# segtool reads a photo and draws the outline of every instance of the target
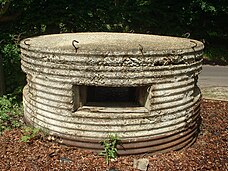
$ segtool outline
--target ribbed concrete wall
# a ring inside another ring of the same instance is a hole
[[[60,137],[62,143],[95,150],[103,149],[99,142],[108,136],[108,134],[117,134],[120,138],[123,144],[119,149],[119,154],[131,154],[160,152],[179,149],[192,143],[195,139],[199,122],[200,100],[201,95],[197,83],[197,77],[201,70],[203,43],[194,40],[178,38],[136,34],[106,33],[77,33],[73,34],[67,34],[42,36],[24,40],[21,43],[21,59],[23,71],[27,74],[27,84],[23,91],[24,99],[24,116],[26,121],[31,124],[43,128],[48,129],[50,133]],[[86,86],[125,87],[135,87],[139,89],[139,101],[142,106],[116,106],[90,105],[87,103],[83,94]],[[73,42],[75,40],[80,43]]]

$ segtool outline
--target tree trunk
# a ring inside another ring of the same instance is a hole
[[[3,68],[3,63],[2,56],[0,53],[0,95],[1,97],[4,93],[5,87],[4,77]]]

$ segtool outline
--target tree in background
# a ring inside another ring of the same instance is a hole
[[[3,70],[2,60],[2,56],[0,53],[0,95],[1,97],[4,93],[5,87],[4,83],[5,85]]]
[[[218,49],[224,59],[228,56],[226,51],[227,47],[227,27],[228,9],[227,0],[168,0],[164,1],[154,0],[100,0],[54,0],[0,0],[1,5],[0,20],[0,28],[1,33],[0,37],[1,45],[0,49],[3,59],[3,63],[6,86],[6,93],[12,92],[18,87],[24,85],[24,75],[21,71],[20,66],[19,48],[18,44],[21,39],[28,37],[45,34],[72,32],[100,31],[145,33],[166,35],[180,36],[189,31],[191,38],[200,39],[205,39],[207,47],[211,50],[211,56],[215,56],[212,52]]]

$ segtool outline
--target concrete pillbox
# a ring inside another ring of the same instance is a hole
[[[117,148],[120,155],[162,152],[180,149],[193,143],[196,138],[200,119],[199,115],[201,94],[197,84],[197,79],[202,67],[203,44],[199,41],[183,38],[141,34],[121,33],[100,33],[74,33],[47,35],[30,38],[20,41],[22,70],[27,74],[27,84],[23,90],[24,116],[26,122],[36,127],[49,130],[49,134],[59,137],[62,143],[96,151],[103,150],[99,142],[111,134],[117,134],[123,144]]]

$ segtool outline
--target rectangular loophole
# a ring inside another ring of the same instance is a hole
[[[74,107],[73,111],[75,111],[80,107],[84,106],[105,107],[143,107],[145,106],[145,102],[147,98],[147,87],[112,87],[92,86],[74,86],[74,94],[73,100],[74,102]]]

